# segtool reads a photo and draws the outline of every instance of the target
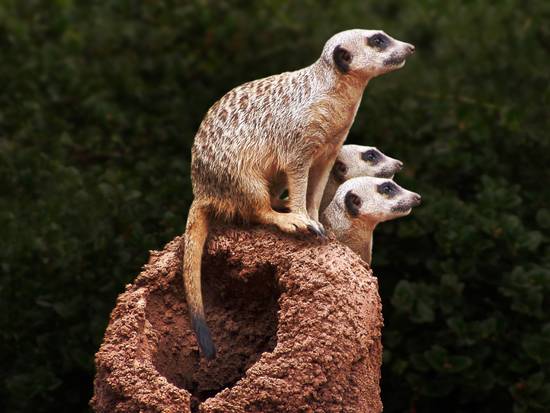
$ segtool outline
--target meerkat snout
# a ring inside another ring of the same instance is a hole
[[[340,185],[333,199],[323,213],[321,221],[325,227],[335,235],[337,239],[362,256],[364,260],[370,263],[372,247],[372,235],[375,228],[379,223],[408,215],[414,207],[420,205],[421,196],[414,192],[406,190],[389,179],[365,176],[350,179]]]
[[[390,157],[384,154],[375,147],[365,147],[365,151],[361,153],[361,158],[364,162],[364,164],[359,164],[359,168],[365,171],[362,173],[357,173],[351,177],[364,176],[372,176],[384,178],[393,178],[394,175],[402,169],[404,163],[399,160]]]

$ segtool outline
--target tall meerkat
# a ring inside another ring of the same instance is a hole
[[[420,195],[402,188],[390,179],[371,177],[357,177],[344,182],[337,190],[333,199],[323,213],[321,219],[327,230],[332,231],[338,240],[348,246],[359,255],[370,265],[372,260],[373,232],[379,223],[408,215],[414,207],[419,205],[421,201]]]
[[[341,147],[330,173],[322,198],[319,211],[321,215],[332,200],[337,189],[342,183],[352,178],[364,176],[391,178],[402,169],[403,163],[384,154],[376,147],[348,144]],[[287,203],[288,199],[282,199],[282,195],[286,192],[284,177],[278,177],[278,181],[274,184],[272,203],[274,209],[284,211],[288,209]]]
[[[275,225],[284,232],[310,231],[322,236],[325,230],[318,221],[318,212],[323,191],[336,156],[351,127],[365,88],[370,79],[404,66],[406,58],[414,52],[414,46],[392,38],[379,30],[348,30],[335,35],[327,41],[319,59],[309,67],[246,83],[231,90],[209,109],[197,132],[192,150],[191,174],[194,198],[189,211],[184,242],[183,276],[192,325],[203,355],[209,359],[215,357],[215,349],[205,320],[201,288],[201,259],[210,221],[214,218],[230,221],[238,218],[250,222]],[[289,213],[280,213],[271,208],[269,187],[273,177],[281,173],[285,174],[290,192]]]

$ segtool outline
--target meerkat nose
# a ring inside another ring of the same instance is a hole
[[[415,46],[411,44],[408,44],[408,50],[410,54],[413,54],[415,51]]]
[[[413,197],[413,202],[414,206],[417,206],[421,204],[421,196],[419,194],[415,194]]]
[[[399,161],[397,161],[397,167],[400,171],[402,169],[404,165],[403,162]]]

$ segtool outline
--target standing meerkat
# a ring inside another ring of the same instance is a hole
[[[350,144],[341,147],[331,171],[325,188],[323,194],[319,210],[321,214],[332,200],[337,189],[342,183],[352,178],[366,176],[391,178],[402,169],[404,163],[385,154],[375,147]],[[272,206],[277,210],[288,210],[287,199],[282,199],[285,189],[284,177],[279,177],[273,191]]]
[[[372,258],[373,234],[374,230],[379,223],[408,215],[414,207],[420,204],[422,198],[418,194],[404,189],[391,180],[373,177],[357,177],[344,182],[337,190],[332,201],[322,214],[322,221],[329,231],[333,232],[338,240],[348,246],[359,255],[370,265]]]
[[[327,41],[319,59],[309,67],[246,83],[231,90],[209,109],[197,132],[192,150],[191,172],[194,198],[189,211],[184,242],[183,275],[189,312],[202,354],[209,359],[215,357],[215,349],[205,320],[201,290],[201,259],[210,221],[214,218],[230,221],[237,219],[250,222],[275,225],[284,232],[309,231],[324,236],[324,230],[318,219],[319,206],[330,170],[354,120],[364,89],[370,79],[404,66],[406,58],[414,52],[414,46],[392,38],[381,31],[365,30],[348,30],[335,35]],[[288,214],[272,210],[269,189],[273,178],[280,173],[285,174],[290,194]]]

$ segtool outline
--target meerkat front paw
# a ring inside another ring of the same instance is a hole
[[[316,221],[311,219],[307,214],[291,213],[281,214],[280,218],[276,224],[282,231],[289,233],[293,233],[301,231],[308,231],[322,238],[326,237],[325,229],[324,229],[323,225]]]

